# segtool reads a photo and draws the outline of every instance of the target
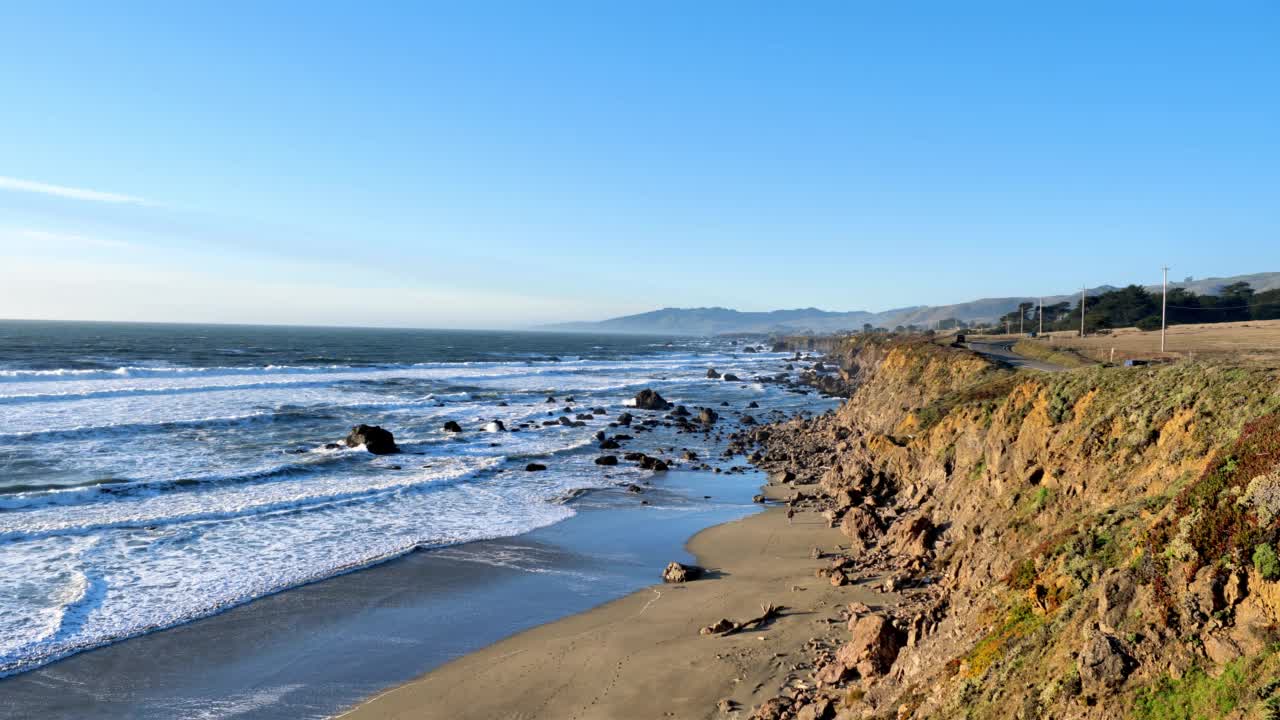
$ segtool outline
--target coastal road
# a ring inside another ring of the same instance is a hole
[[[1013,351],[1014,340],[1003,342],[969,342],[965,344],[967,348],[990,359],[1013,367],[1017,369],[1029,369],[1050,372],[1064,371],[1070,369],[1064,366],[1033,359],[1020,355]]]

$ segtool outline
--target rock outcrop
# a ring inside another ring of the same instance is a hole
[[[836,661],[848,669],[857,671],[862,678],[877,677],[886,673],[897,658],[901,645],[897,632],[889,619],[881,615],[868,615],[857,620],[852,629],[850,641],[839,648],[836,653]]]
[[[401,451],[396,444],[392,433],[378,426],[372,426],[364,424],[352,427],[344,442],[349,447],[355,447],[364,446],[369,453],[381,455],[397,453]]]
[[[648,410],[666,410],[671,407],[671,403],[667,402],[659,393],[651,389],[645,389],[636,394],[634,405],[637,409]]]
[[[673,561],[667,565],[663,572],[662,577],[664,583],[682,583],[699,579],[704,575],[704,569],[698,566],[685,564]]]

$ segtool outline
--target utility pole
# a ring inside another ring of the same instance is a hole
[[[1083,285],[1082,287],[1080,307],[1081,317],[1081,324],[1080,337],[1085,338],[1085,316],[1086,294],[1086,289]]]
[[[1169,268],[1168,266],[1162,266],[1163,273],[1162,286],[1162,317],[1161,340],[1161,353],[1165,353],[1165,345],[1167,321],[1167,275]]]

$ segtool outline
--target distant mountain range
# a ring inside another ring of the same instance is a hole
[[[904,307],[881,312],[859,311],[835,312],[812,308],[758,312],[744,312],[721,307],[699,308],[668,308],[595,322],[575,322],[544,326],[547,330],[684,335],[752,334],[781,332],[796,333],[825,333],[860,329],[866,324],[889,328],[908,325],[927,327],[936,322],[952,318],[970,323],[992,321],[1016,309],[1020,302],[1039,302],[1040,297],[1004,297],[980,299],[951,305]],[[1280,288],[1280,271],[1219,278],[1208,278],[1186,282],[1171,282],[1170,287],[1181,287],[1198,294],[1217,294],[1223,286],[1237,282],[1248,282],[1257,292]],[[1064,301],[1074,302],[1079,293],[1043,297],[1046,304]],[[1104,285],[1086,291],[1090,296],[1114,290],[1116,286]],[[1160,286],[1155,284],[1147,289],[1158,291]]]

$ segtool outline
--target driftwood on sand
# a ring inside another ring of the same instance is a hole
[[[740,622],[724,618],[711,625],[704,627],[700,630],[700,635],[730,635],[741,631],[761,628],[780,616],[785,607],[768,603],[760,605],[762,612],[759,616]]]

